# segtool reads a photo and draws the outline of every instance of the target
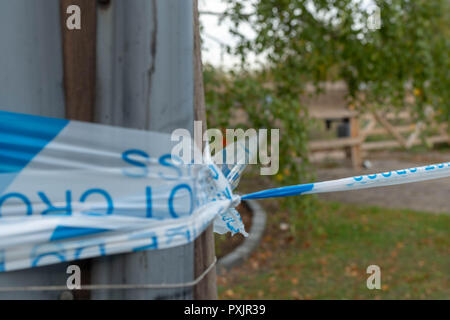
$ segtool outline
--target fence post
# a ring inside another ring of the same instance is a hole
[[[49,116],[66,117],[126,127],[144,129],[169,133],[178,128],[188,128],[192,133],[194,119],[204,119],[204,107],[202,94],[200,50],[199,38],[196,33],[195,57],[194,48],[194,14],[197,3],[193,0],[160,0],[98,1],[96,13],[92,12],[95,3],[91,0],[48,0],[44,2],[35,0],[17,0],[9,2],[0,2],[0,34],[5,48],[0,53],[0,85],[5,89],[0,96],[0,105],[12,107],[1,109]],[[82,274],[88,273],[91,284],[131,284],[187,282],[193,280],[214,257],[212,231],[210,227],[195,243],[166,250],[149,251],[111,256],[73,263],[83,265]],[[215,269],[196,289],[192,288],[153,290],[144,289],[92,291],[89,297],[93,299],[166,299],[215,298]],[[68,264],[58,264],[52,266],[0,274],[0,286],[57,285],[65,284],[67,278],[66,269]],[[95,28],[96,32],[87,37],[77,30],[72,34],[64,30],[64,6],[69,3],[82,6],[82,31],[84,21],[87,29]],[[48,292],[1,294],[0,298],[59,299],[61,292]],[[74,66],[79,63],[82,70]]]
[[[132,1],[114,1],[98,6],[97,37],[97,96],[95,118],[98,122],[169,133],[178,128],[188,128],[193,134],[194,106],[200,94],[200,89],[194,94],[194,83],[196,78],[194,52],[194,2],[190,0],[136,0]],[[201,254],[196,246],[192,243],[187,245],[166,250],[148,251],[94,259],[92,266],[92,283],[168,283],[192,281],[200,268],[194,268],[194,252],[197,260]],[[121,291],[96,291],[91,293],[92,299],[194,299],[193,288],[148,290],[141,289]]]
[[[362,143],[360,131],[360,124],[358,115],[352,115],[350,119],[350,133],[352,138],[360,139],[358,143],[351,146],[351,159],[353,168],[357,170],[361,168],[362,164]]]
[[[206,117],[203,78],[201,54],[201,47],[199,21],[198,4],[198,0],[194,0],[193,10],[194,22],[194,74],[195,78],[194,85],[194,107],[195,119],[202,122],[203,131],[206,131]],[[196,240],[195,243],[195,277],[200,276],[214,260],[215,256],[215,252],[213,228],[211,224]],[[216,269],[214,268],[196,287],[194,293],[195,299],[217,299],[217,292]]]

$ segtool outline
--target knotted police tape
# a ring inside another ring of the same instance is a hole
[[[171,154],[174,143],[167,134],[6,112],[0,111],[0,271],[9,271],[75,260],[122,253],[169,248],[186,244],[193,241],[213,222],[215,231],[221,233],[229,232],[246,234],[239,213],[234,209],[242,199],[256,199],[348,190],[390,185],[450,177],[450,163],[446,163],[350,178],[266,190],[241,196],[232,193],[246,165],[238,162],[234,165],[217,166],[206,153],[203,164],[186,164],[176,160]],[[247,149],[239,143],[234,147]]]

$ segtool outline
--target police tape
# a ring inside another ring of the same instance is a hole
[[[0,271],[9,271],[93,257],[144,250],[162,249],[191,243],[212,221],[216,232],[246,233],[238,212],[234,209],[240,198],[232,194],[232,187],[219,168],[208,157],[202,165],[186,165],[171,156],[171,152],[176,142],[167,134],[0,111]]]
[[[450,177],[450,162],[441,163],[405,169],[345,178],[315,183],[305,184],[283,187],[260,191],[242,196],[241,199],[258,199],[293,196],[305,194],[314,194],[332,192],[357,190],[369,188],[396,185],[423,181]]]
[[[215,232],[246,233],[241,217],[235,208],[241,199],[254,199],[357,189],[447,177],[450,175],[450,163],[442,164],[324,182],[266,190],[242,196],[232,194],[246,165],[238,158],[235,165],[216,165],[206,151],[203,164],[185,164],[171,154],[176,142],[167,134],[0,111],[0,272],[29,268],[87,258],[146,250],[164,249],[190,243],[213,222]],[[222,152],[236,148],[246,152],[236,152],[248,160],[255,156],[240,143],[226,147]],[[187,142],[195,147],[193,152],[199,152],[191,141]]]

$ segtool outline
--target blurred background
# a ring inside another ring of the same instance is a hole
[[[240,194],[269,187],[325,180],[449,161],[450,79],[450,0],[304,0],[204,0],[199,2],[208,126],[216,128],[280,128],[280,170],[276,176],[259,176],[255,168],[249,168],[238,189]],[[450,189],[450,182],[447,178],[433,181],[366,190],[262,201],[268,217],[265,233],[257,250],[241,265],[221,273],[219,277],[219,297],[226,299],[450,299],[450,205],[446,197]],[[216,236],[216,253],[223,257],[243,242],[241,237]],[[366,268],[372,264],[380,266],[382,275],[382,290],[368,290]],[[243,205],[239,210],[250,227],[253,215]]]

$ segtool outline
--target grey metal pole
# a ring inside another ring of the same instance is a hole
[[[59,0],[14,0],[10,1],[2,0],[0,6],[0,109],[10,111],[64,118],[65,114],[63,83],[63,71],[59,9]],[[35,286],[62,285],[66,283],[67,277],[66,271],[68,264],[63,264],[5,273],[0,273],[0,286],[8,287],[13,286]],[[48,291],[46,292],[26,292],[0,293],[0,299],[59,299],[62,293],[58,291]]]
[[[115,125],[170,133],[176,128],[185,128],[193,131],[194,111],[194,75],[193,54],[194,50],[193,21],[193,0],[122,0],[99,6],[97,18],[97,96],[95,118],[98,122]],[[166,250],[148,251],[100,258],[93,260],[91,270],[91,284],[125,284],[176,283],[192,281],[194,277],[194,245],[192,244]],[[193,288],[154,290],[145,289],[92,291],[91,299],[193,299]]]

